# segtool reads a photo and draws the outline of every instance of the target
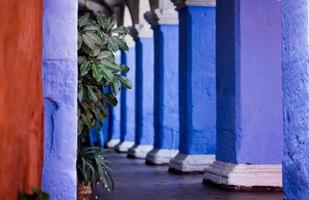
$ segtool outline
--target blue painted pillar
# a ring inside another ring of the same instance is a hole
[[[216,162],[206,169],[205,179],[216,183],[238,188],[247,188],[256,187],[277,189],[282,186],[281,167],[283,148],[282,83],[282,73],[280,15],[281,17],[280,1],[258,0],[260,1],[234,0],[228,1],[222,0],[217,0],[217,69],[217,141]]]
[[[51,199],[58,200],[76,200],[77,179],[76,175],[77,143],[77,75],[78,77],[77,65],[77,2],[58,0],[44,0],[44,6],[43,29],[43,73],[44,95],[44,155],[42,189],[51,195]]]
[[[177,154],[179,145],[179,119],[178,96],[178,20],[178,16],[172,4],[170,8],[156,10],[164,14],[156,14],[150,11],[146,13],[146,19],[151,23],[154,30],[154,107],[154,128],[155,132],[154,145],[154,149],[147,154],[146,161],[150,164],[166,164]],[[154,22],[151,19],[159,18],[159,20]],[[170,20],[165,20],[167,18]]]
[[[282,24],[282,44],[283,66],[283,89],[284,93],[283,97],[284,111],[284,127],[285,141],[283,165],[283,180],[284,198],[288,200],[305,200],[309,199],[309,140],[308,136],[309,130],[309,92],[308,88],[309,84],[309,31],[309,2],[305,0],[296,1],[282,0],[282,16],[281,20]]]
[[[117,106],[113,107],[110,108],[110,120],[109,125],[110,125],[108,129],[109,129],[108,133],[109,133],[108,137],[108,141],[106,145],[109,148],[114,148],[120,141],[120,135],[121,131],[120,131],[121,109],[121,95],[120,93],[117,97],[118,102]],[[121,62],[121,58],[120,54],[119,54],[115,56],[115,61],[120,64]]]
[[[130,148],[134,145],[135,133],[135,92],[136,88],[134,84],[135,82],[135,70],[136,66],[135,49],[135,42],[130,35],[126,37],[130,38],[127,41],[129,48],[129,50],[125,52],[123,50],[121,53],[121,64],[128,66],[130,69],[126,76],[131,81],[133,86],[132,89],[128,89],[122,88],[121,95],[121,111],[120,142],[115,148],[116,151],[121,152],[127,152],[129,148]]]
[[[153,126],[154,118],[154,47],[153,32],[149,25],[140,24],[137,26],[137,30],[140,36],[136,40],[136,81],[135,85],[136,89],[136,124],[135,145],[129,150],[128,155],[129,157],[138,158],[145,158],[148,152],[153,149],[154,137],[154,124]]]
[[[171,170],[183,172],[191,172],[195,171],[200,172],[204,171],[205,166],[213,162],[216,148],[216,84],[215,55],[215,16],[216,10],[215,6],[209,3],[209,1],[204,1],[207,2],[199,6],[188,4],[179,10],[179,17],[180,39],[179,37],[180,48],[179,83],[180,125],[180,142],[179,153],[169,164]]]

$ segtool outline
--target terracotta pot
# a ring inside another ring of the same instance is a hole
[[[77,200],[90,200],[91,198],[92,191],[90,183],[87,185],[84,184],[84,182],[80,184],[78,184],[77,193]]]

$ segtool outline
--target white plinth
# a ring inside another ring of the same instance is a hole
[[[210,181],[217,184],[222,185],[240,187],[282,187],[282,167],[280,164],[274,165],[238,164],[228,163],[219,161],[215,161],[212,165],[210,165],[205,168],[205,172],[204,181]]]
[[[134,142],[132,141],[125,141],[123,142],[122,142],[115,146],[115,151],[123,153],[129,152],[128,151],[134,144]]]
[[[119,139],[111,139],[111,141],[110,139],[106,145],[108,148],[114,148],[118,143],[119,145],[120,141]]]
[[[146,162],[150,164],[159,165],[168,164],[171,159],[177,155],[178,151],[178,150],[160,149],[153,149],[147,154],[146,158]]]
[[[148,153],[153,149],[153,145],[135,145],[129,149],[128,152],[128,156],[131,157],[135,158],[144,159],[146,158],[147,154]]]
[[[196,172],[204,172],[205,167],[208,165],[212,164],[215,160],[215,155],[209,154],[188,155],[180,154],[180,153],[174,158],[170,160],[169,166],[170,170],[173,170],[185,173]]]

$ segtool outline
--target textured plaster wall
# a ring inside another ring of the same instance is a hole
[[[122,88],[121,97],[121,137],[120,135],[121,141],[134,141],[135,139],[135,85],[135,72],[136,66],[135,47],[130,47],[128,51],[124,52],[121,53],[121,64],[127,65],[130,69],[126,76],[132,83],[132,89],[128,89]]]
[[[121,108],[121,94],[120,94],[117,96],[118,102],[117,106],[113,107],[111,107],[110,112],[110,123],[109,129],[108,140],[115,139],[120,139],[120,128],[121,112],[120,114]],[[118,55],[114,57],[116,58],[115,59],[116,63],[121,63],[121,57],[122,56]]]
[[[309,84],[308,49],[308,39],[309,35],[308,26],[308,10],[309,6],[307,0],[302,0],[294,1],[284,0],[282,3],[282,41],[283,63],[284,115],[284,124],[285,142],[283,166],[283,182],[285,198],[289,200],[295,199],[300,200],[309,200],[309,140],[308,136],[309,132],[309,92],[308,88]]]
[[[280,1],[261,0],[257,1],[238,0],[228,1],[218,0],[217,5],[217,114],[217,127],[218,131],[217,138],[217,159],[223,161],[237,163],[268,164],[280,164],[282,160],[283,148],[283,127],[282,104],[282,80],[281,57],[280,30]]]
[[[184,154],[215,154],[216,144],[216,92],[215,49],[215,15],[216,11],[214,7],[188,7],[181,10],[179,15],[180,19],[180,68],[180,86],[179,90],[180,94],[180,152]]]
[[[43,72],[45,128],[43,178],[43,190],[49,192],[52,200],[71,200],[76,199],[76,186],[77,182],[76,171],[77,131],[77,2],[58,0],[44,0],[43,31]]]
[[[154,102],[154,120],[155,136],[154,147],[162,149],[178,149],[179,143],[179,123],[178,92],[178,38],[179,30],[178,25],[160,25],[154,28],[154,67],[155,65],[154,74],[154,87],[155,91]]]
[[[136,95],[136,127],[135,144],[149,145],[153,145],[154,141],[154,127],[153,123],[154,107],[154,42],[153,38],[141,38],[136,41]]]

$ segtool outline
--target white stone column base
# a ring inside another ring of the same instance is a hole
[[[153,149],[153,145],[135,145],[129,149],[128,152],[128,157],[143,159],[145,159],[147,155],[147,153],[148,153]]]
[[[208,165],[212,164],[215,160],[215,155],[211,154],[204,154],[190,155],[186,155],[179,153],[178,155],[169,162],[169,167],[171,171],[174,171],[184,173],[204,172],[205,167]]]
[[[205,170],[204,182],[209,181],[216,184],[239,188],[244,187],[242,188],[261,187],[282,187],[282,168],[281,164],[273,165],[239,164],[228,163],[219,161],[215,161],[213,164],[206,167]]]
[[[146,162],[149,164],[159,165],[168,164],[171,159],[177,155],[178,151],[178,150],[160,149],[153,149],[147,154],[146,158]]]
[[[120,143],[114,147],[115,151],[122,153],[127,153],[130,147],[131,148],[134,144],[134,142],[132,141],[125,141]]]
[[[106,145],[108,148],[114,148],[116,145],[120,143],[120,140],[118,139],[112,139],[108,141]]]

